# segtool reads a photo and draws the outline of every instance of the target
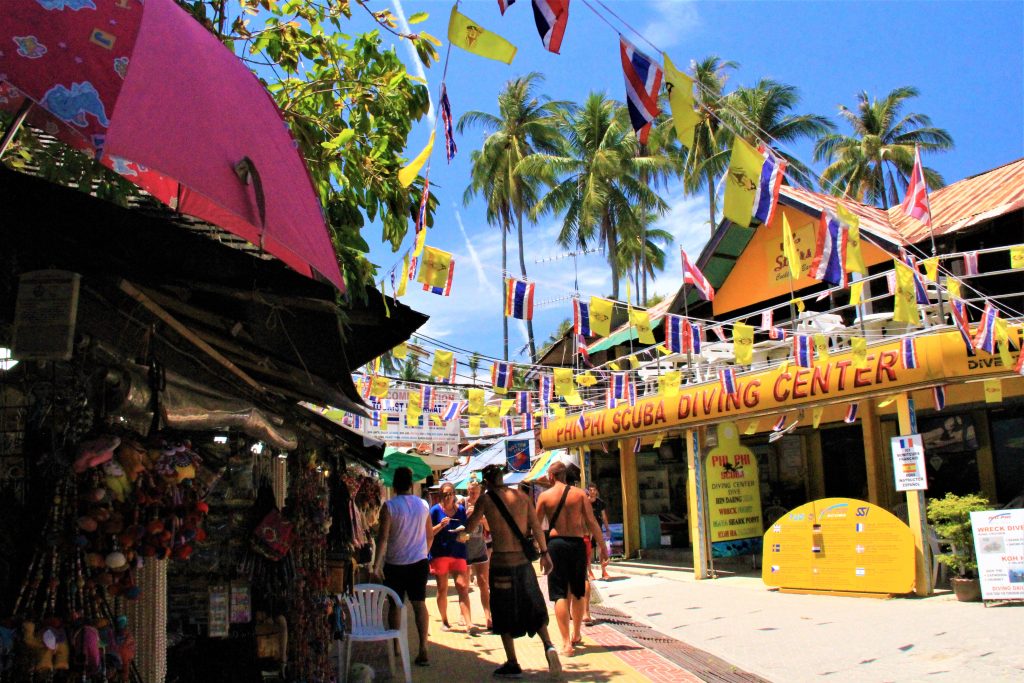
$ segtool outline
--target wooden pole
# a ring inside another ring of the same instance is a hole
[[[915,594],[919,596],[932,595],[930,563],[930,548],[926,539],[926,526],[924,491],[913,490],[906,492],[907,499],[908,523],[914,538],[915,552]],[[897,397],[897,410],[900,435],[917,434],[916,414],[913,400],[907,392],[901,392]]]

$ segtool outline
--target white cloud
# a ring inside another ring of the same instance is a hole
[[[652,10],[655,16],[641,31],[648,40],[660,49],[665,50],[680,43],[702,25],[696,3],[691,0],[660,0],[653,5]]]

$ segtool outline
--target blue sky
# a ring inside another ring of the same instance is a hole
[[[728,89],[769,77],[798,87],[802,100],[797,112],[827,115],[848,132],[835,114],[840,103],[854,108],[860,90],[878,99],[898,86],[911,85],[922,91],[907,110],[928,114],[935,125],[949,130],[957,146],[952,152],[923,159],[950,183],[1024,156],[1024,3],[1018,1],[981,1],[699,2],[659,0],[604,0],[605,4],[669,55],[679,67],[711,54],[739,62]],[[543,92],[553,98],[580,101],[591,91],[603,91],[620,100],[625,96],[616,33],[580,0],[571,2],[570,19],[560,56],[545,51],[536,32],[529,0],[518,0],[502,18],[496,0],[469,0],[459,10],[517,45],[520,50],[510,66],[453,48],[446,81],[455,119],[472,108],[495,113],[497,94],[508,79],[536,70],[547,76]],[[481,145],[482,132],[457,135],[458,157],[448,166],[440,139],[435,148],[430,180],[440,204],[426,243],[453,252],[457,263],[452,294],[448,299],[413,289],[402,301],[432,317],[422,332],[487,356],[501,357],[500,232],[485,223],[482,201],[463,206],[462,196],[469,179],[469,153]],[[678,247],[697,255],[708,237],[706,197],[685,197],[677,186],[663,194],[672,208],[659,225],[677,238],[665,271],[652,286],[657,293],[673,293],[679,285]],[[572,259],[535,264],[565,252],[553,241],[561,218],[548,216],[527,229],[527,273],[537,284],[537,302],[571,295],[573,288]],[[586,296],[610,293],[610,273],[601,253],[579,258],[580,291]],[[451,2],[406,0],[400,4],[405,13],[430,12],[429,20],[412,28],[426,31],[445,41]],[[538,345],[572,312],[568,300],[537,308],[533,322]],[[370,226],[363,232],[372,249],[370,257],[384,275],[401,257],[379,242],[379,229]],[[524,361],[525,327],[510,320],[510,346],[515,360]],[[414,130],[407,155],[413,157],[425,144],[431,125],[424,119]],[[439,63],[425,72],[435,102],[443,67]],[[811,146],[807,143],[791,150],[806,163],[811,164]],[[626,33],[639,49],[657,56],[640,38]],[[356,13],[353,23],[361,29],[368,21]],[[399,44],[399,54],[412,66],[408,50]],[[595,0],[589,3],[607,15]]]

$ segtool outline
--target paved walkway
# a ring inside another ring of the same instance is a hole
[[[609,623],[600,623],[583,629],[583,645],[572,658],[562,657],[563,681],[628,681],[664,683],[687,683],[701,680],[680,666],[635,641]],[[430,666],[425,668],[413,666],[413,680],[417,682],[451,681],[459,683],[492,680],[492,672],[506,661],[500,637],[485,632],[483,614],[479,602],[479,594],[474,590],[470,596],[477,633],[470,636],[460,629],[447,632],[442,631],[436,603],[436,594],[432,581],[428,586],[427,606],[430,612]],[[550,680],[547,664],[539,638],[520,638],[516,642],[518,659],[524,673],[523,680]],[[374,668],[378,681],[401,680],[401,663],[396,656],[396,675],[389,678],[386,651],[381,643],[357,644],[353,648],[353,662],[365,662]],[[459,614],[455,592],[450,590],[448,612],[450,618]],[[560,638],[552,611],[548,627],[557,648],[560,644]],[[414,625],[410,619],[410,651],[414,658],[418,642]],[[541,587],[547,582],[541,577]]]

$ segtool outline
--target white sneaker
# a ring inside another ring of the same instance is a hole
[[[562,668],[557,650],[553,646],[546,648],[546,657],[549,669],[549,673],[552,679],[559,679],[561,676]]]

